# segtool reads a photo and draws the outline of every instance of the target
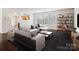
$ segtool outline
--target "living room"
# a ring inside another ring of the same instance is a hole
[[[69,51],[74,50],[78,50],[78,44],[76,46],[76,44],[75,39],[72,38],[75,38],[70,36],[76,36],[74,35],[78,36],[78,34],[76,33],[77,34],[73,33],[79,31],[76,22],[77,24],[77,14],[79,13],[79,9],[75,8],[76,9],[72,8],[64,8],[66,9],[58,8],[2,8],[1,10],[0,8],[0,13],[2,13],[0,19],[1,17],[0,24],[1,24],[0,27],[0,34],[1,32],[0,37],[1,35],[0,39],[1,45],[3,41],[3,47],[2,51],[3,49],[5,50],[10,50],[10,49],[9,47],[5,49],[4,48],[6,40],[7,41],[9,41],[9,44],[14,47],[11,47],[11,49],[16,48],[17,49],[13,49],[19,51],[21,50],[22,52],[23,50],[26,51],[61,51],[65,50],[64,51],[68,50]],[[77,42],[78,43],[78,40]]]

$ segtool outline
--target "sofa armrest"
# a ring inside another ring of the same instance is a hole
[[[39,32],[39,34],[32,38],[32,39],[36,41],[36,50],[38,51],[42,50],[45,46],[45,35],[44,34],[40,34]]]

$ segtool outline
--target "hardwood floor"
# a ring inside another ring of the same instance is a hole
[[[6,41],[0,44],[0,51],[16,51],[17,50],[16,47],[17,46],[15,46],[11,43],[8,41]]]
[[[66,39],[69,39],[67,38],[65,33],[59,32],[57,34],[57,31],[53,31],[53,35],[54,35],[52,39],[48,41],[48,44],[47,44],[45,49],[42,51],[52,51],[56,50],[56,49],[57,46],[62,45],[67,42],[68,43],[70,43],[70,41]],[[18,46],[19,45],[16,46],[12,43],[8,41],[9,37],[11,34],[8,36],[7,37],[8,34],[7,33],[1,34],[0,32],[0,51],[23,51],[20,49],[24,48],[22,47],[18,49],[17,50]],[[75,50],[68,49],[68,51],[79,51],[79,49],[75,49]],[[65,51],[63,48],[62,51]],[[57,51],[59,51],[59,49],[57,49]],[[54,39],[55,39],[55,40],[54,41]],[[66,42],[66,40],[67,40],[67,41]],[[63,44],[63,42],[64,42],[64,43]]]
[[[9,40],[8,37],[8,33],[0,33],[0,51],[16,51],[17,50],[16,46],[12,44],[12,43],[7,40]]]

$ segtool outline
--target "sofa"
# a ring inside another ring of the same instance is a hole
[[[34,36],[38,34],[40,30],[35,28],[36,29],[33,29],[21,27],[20,31],[21,30],[26,32],[30,32],[32,37],[33,36]]]
[[[39,33],[39,29],[31,29],[26,32],[29,32],[31,33],[31,36],[35,36]]]
[[[30,32],[26,31],[19,30],[15,30],[14,39],[14,43],[15,41],[17,46],[19,44],[21,47],[22,48],[27,51],[37,51],[35,50],[39,51],[42,50],[45,46],[45,36],[42,34],[38,33],[37,35],[33,36],[32,36]]]
[[[39,34],[31,38],[36,41],[36,50],[38,51],[42,50],[45,46],[45,35],[44,34],[40,34],[39,32]]]

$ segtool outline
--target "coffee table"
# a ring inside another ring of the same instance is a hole
[[[40,31],[40,33],[45,35],[45,40],[50,40],[52,38],[53,34],[53,32],[47,31]]]

